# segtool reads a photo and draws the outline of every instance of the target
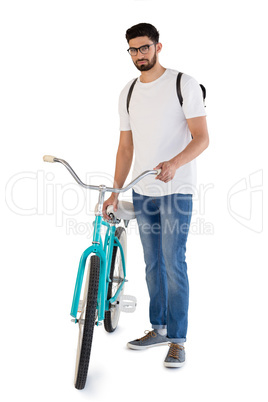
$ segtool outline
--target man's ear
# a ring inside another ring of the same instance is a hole
[[[161,52],[162,48],[162,44],[161,43],[157,43],[156,46],[156,52],[159,53]]]

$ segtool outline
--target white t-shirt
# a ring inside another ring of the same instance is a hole
[[[129,106],[129,113],[127,112],[126,101],[129,89],[133,81],[129,82],[121,92],[119,100],[120,131],[132,131],[134,147],[134,154],[133,179],[146,170],[152,170],[161,162],[168,161],[182,151],[192,139],[186,119],[206,115],[201,88],[195,79],[185,74],[181,77],[181,90],[183,98],[183,106],[181,107],[177,94],[176,83],[178,71],[167,69],[155,82],[143,83],[138,79],[133,90]],[[155,179],[155,175],[148,175],[133,187],[136,192],[148,196],[161,196],[176,193],[193,194],[196,184],[196,161],[194,160],[177,169],[173,179],[167,183]]]

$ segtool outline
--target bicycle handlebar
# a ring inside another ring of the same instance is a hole
[[[44,155],[43,158],[44,161],[47,162],[54,163],[55,161],[54,162],[55,157],[50,155]]]
[[[121,189],[115,188],[107,187],[104,185],[96,186],[83,183],[72,168],[65,160],[57,158],[53,156],[49,155],[45,155],[43,158],[44,161],[52,163],[57,162],[63,164],[74,178],[78,184],[82,186],[83,188],[96,190],[101,191],[105,191],[119,193],[124,192],[130,189],[131,188],[143,178],[150,174],[154,174],[156,175],[160,174],[161,170],[162,169],[153,170],[149,170],[145,171],[142,173],[125,187],[119,188]]]

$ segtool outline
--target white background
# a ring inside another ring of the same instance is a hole
[[[267,167],[266,147],[267,127],[267,13],[264,1],[227,0],[221,3],[210,0],[196,1],[70,1],[13,1],[1,1],[0,13],[1,61],[1,207],[1,349],[2,383],[0,391],[6,401],[34,398],[40,402],[50,400],[135,401],[139,398],[220,401],[243,399],[267,401],[267,287],[267,228],[265,211]],[[87,386],[82,392],[73,388],[73,376],[77,329],[70,321],[69,315],[75,278],[80,255],[90,242],[88,222],[92,222],[96,194],[86,196],[72,181],[62,166],[44,164],[41,157],[46,153],[66,159],[83,179],[95,184],[111,184],[119,135],[117,105],[119,94],[124,85],[138,74],[126,51],[127,45],[124,37],[126,29],[139,22],[149,22],[158,27],[163,48],[160,59],[163,66],[183,71],[193,76],[207,87],[207,106],[210,146],[198,160],[199,196],[195,200],[192,231],[188,244],[188,265],[190,284],[190,303],[188,340],[186,346],[187,362],[182,370],[167,370],[162,365],[168,348],[164,347],[141,352],[127,351],[126,342],[142,335],[145,329],[150,329],[148,318],[148,299],[144,276],[143,255],[135,224],[130,226],[128,241],[128,293],[137,295],[138,309],[131,315],[122,314],[118,330],[113,334],[106,334],[103,327],[96,328]]]

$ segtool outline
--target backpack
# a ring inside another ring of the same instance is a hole
[[[181,72],[178,73],[176,84],[177,92],[177,93],[179,100],[181,107],[183,103],[183,99],[181,91],[181,78],[183,73]],[[134,87],[138,79],[137,77],[132,83],[129,89],[129,90],[126,103],[127,111],[129,114],[129,107],[130,101]],[[205,103],[206,95],[206,89],[201,83],[200,85],[203,96],[203,100]]]

